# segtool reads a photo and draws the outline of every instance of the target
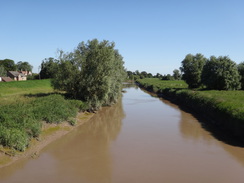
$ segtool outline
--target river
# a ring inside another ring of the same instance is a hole
[[[152,96],[136,87],[128,87],[121,100],[115,105],[111,107],[105,107],[95,115],[86,123],[80,126],[75,130],[45,147],[42,151],[39,156],[34,159],[23,159],[7,167],[0,169],[0,183],[98,183],[174,183],[178,182],[183,183],[244,183],[244,147],[238,146],[230,145],[214,137],[211,132],[205,129],[202,121],[191,114],[182,110],[177,106],[167,101]]]

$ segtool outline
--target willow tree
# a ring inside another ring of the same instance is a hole
[[[75,98],[80,99],[88,103],[91,109],[95,110],[104,105],[111,105],[117,101],[122,89],[122,82],[125,78],[126,74],[123,64],[124,64],[122,56],[119,53],[115,48],[115,44],[106,40],[100,42],[96,39],[92,40],[87,42],[88,43],[81,42],[75,50],[71,53],[65,54],[61,53],[58,63],[58,68],[56,73],[52,82],[55,89],[63,90],[71,94]]]

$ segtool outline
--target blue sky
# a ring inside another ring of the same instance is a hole
[[[45,1],[41,0],[0,0],[0,59],[10,58],[16,62],[21,61],[27,61],[34,66],[33,72],[38,72],[38,68],[44,58],[51,57],[56,57],[57,49],[61,49],[68,52],[73,51],[80,42],[90,40],[96,38],[100,40],[107,40],[115,42],[116,48],[124,58],[126,69],[132,71],[139,70],[153,73],[170,74],[181,66],[181,62],[188,53],[196,54],[201,53],[207,57],[212,55],[219,56],[228,56],[237,63],[244,61],[244,13],[243,9],[244,5],[244,0],[207,0],[203,1],[193,0],[66,0],[49,0]]]

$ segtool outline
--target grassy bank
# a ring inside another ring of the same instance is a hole
[[[32,138],[38,137],[41,132],[43,122],[44,123],[59,123],[63,121],[69,121],[71,125],[75,125],[75,116],[79,110],[83,110],[87,107],[82,101],[66,99],[62,94],[54,93],[54,92],[50,84],[50,80],[31,80],[31,81],[0,83],[0,146],[7,147],[15,150],[24,151],[28,147],[29,143]]]
[[[214,123],[219,128],[226,132],[230,133],[231,136],[235,136],[244,141],[244,91],[227,91],[205,90],[191,90],[187,89],[187,84],[183,81],[164,81],[157,79],[148,78],[144,79],[138,80],[139,85],[147,90],[161,95],[174,102],[188,107],[196,112],[201,114],[208,118],[214,120],[208,120]]]

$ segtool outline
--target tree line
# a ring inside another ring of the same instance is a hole
[[[0,60],[0,76],[7,76],[7,71],[32,71],[33,67],[34,66],[30,65],[27,61],[20,61],[15,64],[14,60],[8,59],[2,59],[4,60]]]
[[[135,72],[129,71],[127,71],[127,79],[132,80],[142,79],[147,78],[158,78],[164,80],[179,80],[181,79],[181,75],[180,70],[176,69],[173,71],[173,75],[167,74],[163,75],[159,73],[158,73],[154,75],[152,73],[148,73],[145,71],[139,72],[141,71],[136,70]]]
[[[215,57],[217,56],[212,56],[208,59],[198,52],[196,55],[189,54],[185,56],[184,60],[181,63],[182,65],[180,69],[183,74],[181,79],[185,80],[189,87],[190,88],[195,88],[204,87],[208,89],[221,90],[235,90],[244,89],[244,61],[238,65],[227,56],[223,56]]]
[[[40,79],[52,78],[51,82],[54,89],[65,91],[74,99],[79,99],[87,103],[91,110],[96,110],[104,105],[110,105],[117,102],[122,90],[122,83],[126,77],[126,73],[123,65],[124,63],[123,58],[115,47],[115,43],[104,40],[100,42],[96,39],[85,42],[81,42],[73,52],[65,53],[63,50],[59,51],[59,55],[57,59],[50,57],[46,58],[42,61],[40,75]]]

